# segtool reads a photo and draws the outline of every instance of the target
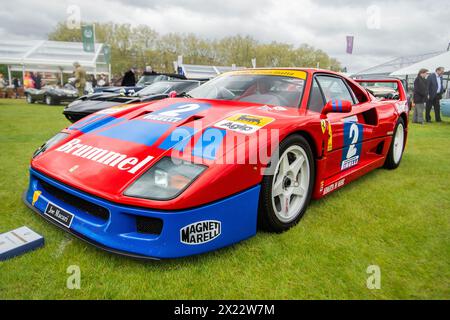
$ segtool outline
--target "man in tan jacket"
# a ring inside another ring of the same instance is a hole
[[[75,86],[78,90],[78,95],[80,96],[84,95],[84,90],[86,83],[86,73],[85,71],[78,62],[74,62],[73,65],[75,69],[74,71],[75,75]]]

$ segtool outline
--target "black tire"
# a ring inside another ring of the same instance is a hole
[[[405,124],[403,118],[400,117],[397,122],[392,139],[390,148],[386,157],[384,168],[391,170],[398,168],[401,162],[403,156],[403,152],[405,147],[405,137],[406,139]],[[396,139],[398,130],[403,130],[403,137],[401,154],[399,158],[395,156]]]
[[[54,98],[52,96],[48,95],[47,94],[44,98],[44,100],[45,104],[50,105],[54,105],[55,103]]]
[[[286,231],[298,223],[305,213],[311,199],[315,178],[315,163],[313,153],[307,140],[301,135],[296,134],[288,137],[280,143],[279,150],[279,154],[280,160],[285,151],[294,146],[299,146],[305,151],[309,165],[309,176],[310,178],[308,188],[305,193],[306,195],[306,199],[293,220],[286,222],[281,221],[277,216],[273,207],[272,196],[272,188],[275,171],[272,174],[264,176],[262,182],[259,202],[258,223],[259,228],[266,231],[280,233]],[[279,159],[273,159],[270,161],[277,164],[273,165],[276,167],[279,162]]]
[[[28,104],[33,104],[35,101],[31,95],[30,94],[26,94],[26,100]]]

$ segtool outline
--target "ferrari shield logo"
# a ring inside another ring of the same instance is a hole
[[[321,125],[322,133],[324,134],[327,128],[327,124],[326,120],[321,120]]]

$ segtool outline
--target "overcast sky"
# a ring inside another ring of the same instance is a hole
[[[160,33],[177,32],[191,32],[200,36],[213,39],[236,34],[249,35],[263,42],[279,41],[298,45],[306,43],[323,50],[340,61],[351,71],[358,71],[399,56],[427,53],[446,50],[450,39],[450,0],[380,0],[374,1],[352,0],[159,0],[78,0],[66,1],[0,0],[0,38],[10,38],[45,39],[58,21],[67,21],[69,5],[79,6],[82,21],[116,22],[148,25]],[[354,55],[345,54],[347,34],[355,36]]]

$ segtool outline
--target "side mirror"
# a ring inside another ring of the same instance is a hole
[[[168,96],[170,97],[168,98],[176,98],[178,94],[176,91],[171,91]]]
[[[330,100],[325,106],[322,111],[322,115],[325,115],[329,113],[348,113],[352,111],[352,102],[345,100]]]

